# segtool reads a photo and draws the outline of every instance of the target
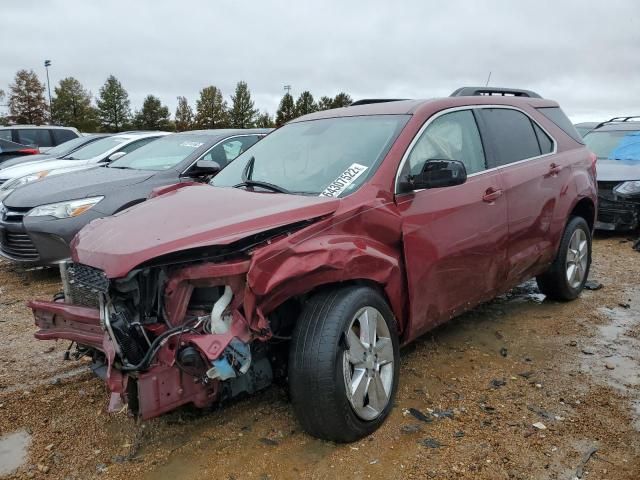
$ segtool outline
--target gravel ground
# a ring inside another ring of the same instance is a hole
[[[23,302],[34,297],[48,298],[60,289],[55,270],[27,272],[0,260],[0,437],[0,473],[12,478],[146,478],[233,479],[320,478],[553,479],[589,479],[638,480],[640,474],[640,256],[621,235],[596,239],[591,278],[605,285],[598,291],[585,291],[578,301],[563,304],[545,301],[531,282],[440,327],[403,352],[399,392],[390,418],[377,433],[355,444],[339,445],[310,438],[299,429],[283,389],[275,386],[258,395],[212,411],[201,412],[189,407],[141,424],[125,414],[105,414],[108,398],[102,382],[88,373],[83,363],[62,361],[66,343],[39,342],[32,338],[33,321]]]

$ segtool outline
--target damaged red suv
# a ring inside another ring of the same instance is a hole
[[[554,300],[573,300],[580,294],[588,275],[591,258],[591,236],[596,210],[595,160],[556,103],[529,91],[466,87],[456,91],[451,97],[431,100],[362,101],[345,108],[314,113],[291,121],[238,157],[208,185],[178,185],[133,208],[89,224],[73,239],[73,262],[62,266],[65,299],[31,302],[40,340],[65,339],[76,343],[75,357],[89,356],[111,390],[111,409],[127,403],[131,413],[148,419],[189,403],[203,408],[229,398],[259,390],[279,379],[287,381],[294,409],[302,426],[314,436],[340,442],[354,441],[376,430],[389,414],[398,385],[399,348],[438,325],[534,276],[542,292]]]

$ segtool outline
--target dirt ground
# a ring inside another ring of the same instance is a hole
[[[0,472],[9,478],[114,479],[148,478],[203,479],[374,478],[497,479],[589,479],[636,480],[640,478],[640,255],[622,235],[597,238],[591,279],[605,285],[602,289],[584,292],[578,301],[563,304],[545,301],[531,282],[446,324],[403,352],[399,390],[391,417],[377,433],[359,442],[345,446],[317,440],[300,431],[283,388],[274,386],[261,394],[212,411],[200,412],[188,407],[148,422],[138,423],[124,413],[106,414],[108,397],[102,382],[88,373],[84,364],[61,359],[68,344],[33,340],[33,320],[23,302],[34,297],[48,298],[61,288],[53,271],[26,272],[0,260],[0,459]]]

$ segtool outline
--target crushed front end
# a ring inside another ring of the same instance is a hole
[[[246,257],[239,256],[219,262],[206,261],[155,266],[136,269],[123,278],[110,279],[101,270],[78,263],[68,263],[61,266],[65,296],[55,301],[30,301],[38,329],[34,337],[44,340],[68,340],[76,344],[75,357],[87,356],[91,358],[94,371],[104,378],[111,392],[110,411],[120,410],[127,404],[131,413],[148,419],[189,403],[205,408],[220,399],[253,392],[268,386],[272,382],[273,374],[266,342],[272,333],[265,318],[255,306],[255,300],[245,284],[250,260]]]
[[[640,182],[608,181],[598,181],[598,216],[596,224],[596,228],[601,230],[618,231],[631,231],[640,227]],[[629,188],[629,184],[634,184],[638,183],[638,192]]]

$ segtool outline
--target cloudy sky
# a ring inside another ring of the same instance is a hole
[[[52,59],[51,84],[66,76],[76,77],[96,95],[108,74],[113,74],[125,85],[135,110],[149,92],[158,96],[174,111],[177,95],[185,95],[193,105],[202,86],[218,85],[228,99],[239,79],[248,82],[258,108],[274,113],[286,83],[291,85],[294,96],[307,89],[317,97],[346,91],[356,98],[386,96],[416,98],[443,96],[463,85],[483,85],[492,71],[490,85],[529,88],[558,101],[574,121],[595,120],[623,114],[640,114],[640,2],[636,0],[523,1],[491,0],[480,1],[424,0],[411,1],[347,0],[298,1],[272,0],[126,0],[23,0],[12,2],[2,1],[2,26],[0,30],[0,88],[7,90],[18,68],[34,69],[44,80],[43,59]]]

